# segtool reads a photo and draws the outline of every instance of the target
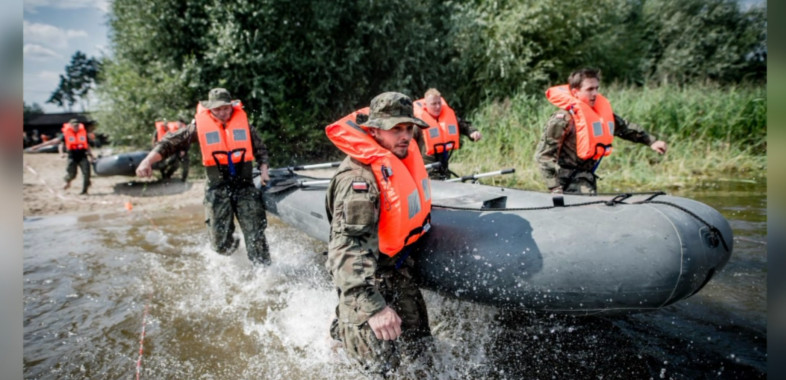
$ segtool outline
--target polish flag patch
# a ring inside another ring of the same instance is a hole
[[[352,186],[353,190],[358,191],[368,191],[368,183],[366,182],[352,182]]]

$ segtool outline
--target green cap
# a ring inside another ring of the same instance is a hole
[[[78,125],[79,123],[78,119],[74,118],[73,118],[69,120],[69,123],[74,125]]]
[[[411,99],[407,96],[401,93],[395,92],[386,92],[376,96],[371,100],[368,120],[360,125],[377,128],[384,130],[389,130],[399,124],[414,124],[422,128],[429,128],[428,124],[413,116],[413,104]]]
[[[221,106],[228,105],[232,105],[232,100],[229,91],[223,88],[212,88],[209,92],[208,100],[204,100],[199,103],[205,108],[212,109],[217,108]]]

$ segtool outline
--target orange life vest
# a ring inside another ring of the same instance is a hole
[[[84,150],[88,149],[88,139],[87,132],[85,127],[81,122],[78,126],[78,130],[74,132],[74,130],[70,123],[64,123],[62,127],[63,139],[67,150],[71,151],[78,150]]]
[[[446,151],[456,150],[460,148],[460,137],[457,118],[453,109],[449,107],[444,98],[440,97],[442,106],[441,107],[440,113],[436,119],[426,110],[425,99],[420,99],[413,102],[413,108],[414,116],[426,122],[430,126],[422,133],[426,148],[426,154],[431,156]]]
[[[597,94],[594,107],[592,107],[571,95],[568,85],[550,87],[546,92],[547,99],[554,105],[571,113],[575,126],[577,156],[582,159],[590,159],[597,160],[604,156],[608,156],[612,151],[612,144],[614,137],[614,117],[611,105],[604,96]]]
[[[177,121],[172,121],[165,123],[162,121],[156,121],[155,123],[157,134],[157,141],[161,141],[167,133],[173,133],[177,131],[181,127],[181,123]]]
[[[378,229],[379,251],[388,256],[393,257],[407,246],[417,241],[430,227],[431,196],[430,181],[417,145],[413,140],[410,144],[407,157],[402,160],[380,145],[361,127],[355,123],[357,113],[364,111],[360,109],[325,127],[327,136],[338,148],[351,157],[366,165],[370,165],[380,192],[380,215]]]
[[[195,117],[197,130],[202,156],[203,166],[229,165],[227,157],[232,155],[232,164],[253,161],[253,152],[251,142],[250,130],[246,113],[242,110],[242,104],[237,100],[233,105],[233,111],[232,115],[225,125],[213,116],[209,109],[205,108],[198,104]]]

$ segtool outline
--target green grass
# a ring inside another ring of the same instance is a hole
[[[668,86],[638,88],[617,86],[600,89],[611,101],[616,113],[668,143],[669,149],[666,155],[659,155],[648,147],[616,138],[614,154],[604,158],[596,173],[603,179],[598,182],[598,192],[637,191],[659,189],[692,188],[707,180],[744,181],[766,177],[766,90],[764,86],[721,87],[709,84],[686,87]],[[516,168],[516,174],[485,178],[483,183],[536,190],[546,190],[534,160],[534,152],[547,120],[557,108],[547,102],[544,95],[528,95],[520,94],[504,101],[486,104],[467,116],[483,134],[483,140],[474,144],[464,138],[462,148],[451,159],[451,170],[462,175],[491,171],[509,167]]]

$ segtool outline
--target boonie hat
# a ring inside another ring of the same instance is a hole
[[[414,117],[412,100],[407,96],[401,93],[395,92],[385,92],[378,95],[371,100],[368,120],[362,123],[361,126],[378,128],[384,130],[389,130],[398,124],[407,123],[414,124],[421,128],[429,128],[428,124],[422,120]]]
[[[69,120],[69,123],[74,125],[78,125],[79,123],[78,119],[74,118],[73,118]]]
[[[232,105],[232,100],[229,91],[223,88],[212,88],[209,92],[208,100],[200,101],[200,104],[204,107],[208,109],[213,109],[225,105]]]

